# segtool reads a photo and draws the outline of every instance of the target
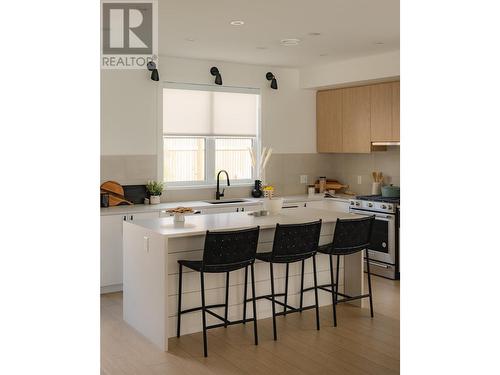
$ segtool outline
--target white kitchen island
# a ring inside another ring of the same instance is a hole
[[[331,242],[337,218],[354,218],[360,215],[309,208],[289,208],[276,215],[254,217],[245,212],[224,213],[187,216],[185,223],[174,223],[171,217],[158,219],[123,221],[123,310],[124,320],[163,350],[168,351],[168,338],[176,335],[178,288],[178,259],[201,260],[206,230],[233,230],[260,226],[258,252],[271,251],[276,223],[287,224],[323,220],[320,244]],[[363,265],[361,252],[344,257],[340,264],[339,291],[349,295],[363,295]],[[229,293],[229,320],[241,319],[243,314],[244,270],[231,271]],[[183,268],[182,310],[201,306],[200,281],[199,273]],[[225,302],[225,274],[217,274],[205,274],[205,293],[207,305]],[[300,262],[290,264],[288,304],[298,307],[300,291]],[[270,293],[269,264],[257,261],[255,266],[256,288],[257,296]],[[202,331],[201,311],[182,315],[182,335]],[[323,284],[330,281],[329,262],[328,256],[317,254],[318,283]],[[284,291],[285,265],[275,264],[274,271],[276,293]],[[271,302],[265,299],[257,300],[257,319],[271,317]],[[306,260],[304,283],[305,288],[313,285],[312,270],[312,260]],[[331,305],[331,297],[329,293],[318,291],[320,305]],[[313,304],[314,292],[304,292],[304,307]],[[207,324],[217,323],[215,319],[207,313]],[[252,316],[251,302],[247,308],[247,318]],[[361,300],[351,302],[361,307]],[[251,297],[250,281],[248,287],[248,297]]]

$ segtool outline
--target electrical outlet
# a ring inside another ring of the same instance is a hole
[[[362,184],[362,177],[363,176],[359,175],[357,177],[357,183],[358,185]]]
[[[308,182],[308,175],[300,175],[300,183],[303,184],[307,184]]]

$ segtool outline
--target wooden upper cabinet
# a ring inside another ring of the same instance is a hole
[[[342,90],[326,90],[317,92],[316,105],[317,135],[317,152],[328,152],[333,153],[338,152],[342,152]]]
[[[400,82],[392,82],[392,141],[400,141]]]
[[[342,135],[343,145],[342,150],[346,153],[371,153],[371,139],[370,120],[371,106],[370,99],[371,95],[369,86],[342,89],[342,96],[343,100],[342,109]]]
[[[393,103],[393,83],[384,83],[370,86],[371,92],[371,141],[392,141],[393,139],[392,129]]]

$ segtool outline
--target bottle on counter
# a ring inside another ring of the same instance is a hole
[[[326,189],[326,176],[320,176],[319,179],[319,193],[324,193]]]
[[[316,190],[315,185],[308,185],[308,196],[311,197],[315,195]]]

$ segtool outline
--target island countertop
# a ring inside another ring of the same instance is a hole
[[[338,218],[342,219],[357,218],[361,217],[361,215],[342,212],[330,211],[304,207],[283,209],[279,214],[256,217],[245,212],[218,213],[202,215],[186,215],[184,223],[178,223],[173,221],[173,217],[168,217],[156,219],[140,220],[136,220],[130,225],[136,225],[153,231],[168,238],[192,236],[204,234],[208,230],[233,230],[259,226],[263,229],[271,228],[275,227],[277,223],[284,224],[291,224],[315,221],[321,218],[324,223],[331,222],[335,222]]]

